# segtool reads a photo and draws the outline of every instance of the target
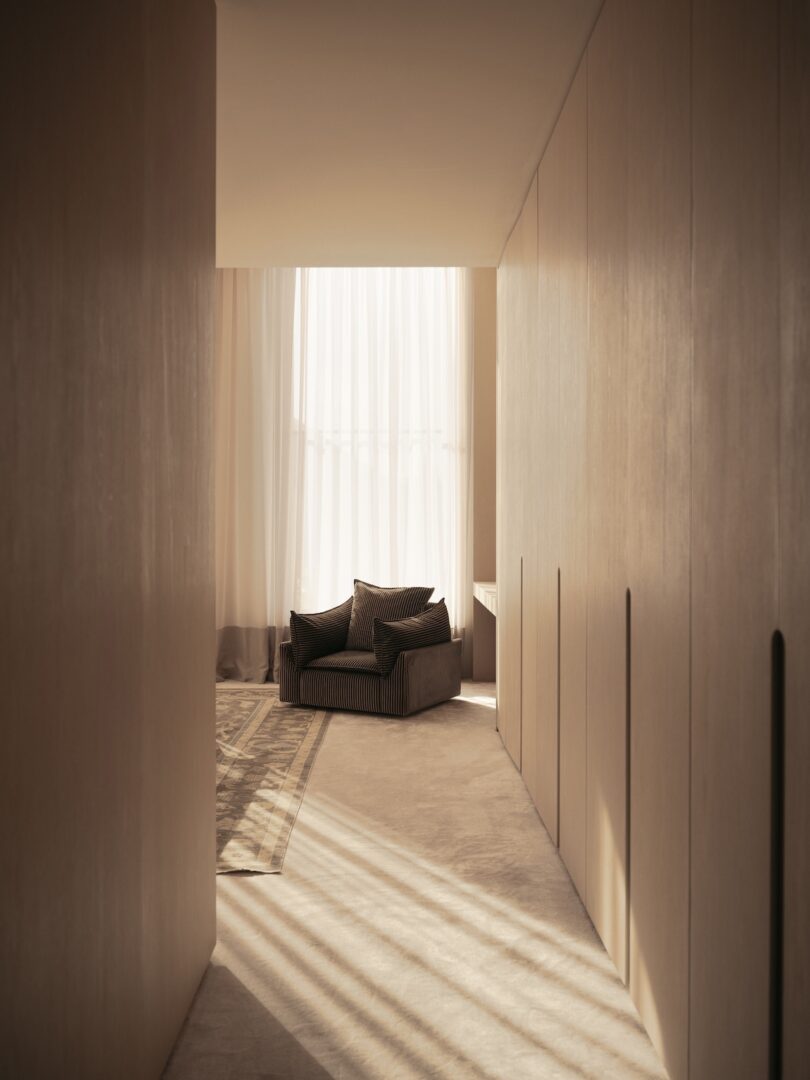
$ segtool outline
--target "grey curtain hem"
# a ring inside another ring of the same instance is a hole
[[[282,641],[289,638],[289,628],[265,627],[261,628],[232,626],[217,629],[217,651],[216,674],[217,681],[234,680],[255,683],[261,683],[278,680],[278,649]]]

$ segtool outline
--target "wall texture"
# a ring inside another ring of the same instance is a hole
[[[494,580],[496,555],[495,542],[496,444],[496,272],[493,268],[479,268],[472,271],[474,298],[474,320],[473,463],[473,575],[475,580]]]
[[[4,167],[0,233],[4,239],[0,299],[0,454],[2,598],[3,736],[0,829],[4,862],[0,898],[0,1075],[12,1077],[153,1078],[159,1075],[207,961],[214,938],[214,637],[210,443],[214,234],[215,11],[213,3],[191,0],[99,3],[15,8],[5,16],[0,69]]]
[[[537,180],[535,176],[497,272],[497,360],[496,539],[496,575],[499,607],[503,603],[507,618],[497,618],[496,667],[498,690],[497,722],[505,747],[519,769],[522,761],[523,654],[523,563],[531,547],[534,503],[526,507],[520,484],[525,483],[525,490],[535,491],[533,463],[525,451],[534,417],[526,403],[533,400],[537,326]]]
[[[780,197],[780,393],[779,622],[786,641],[785,715],[786,719],[785,857],[784,934],[789,945],[784,958],[784,1076],[800,1077],[808,1064],[807,1019],[810,1014],[810,919],[807,914],[810,891],[810,665],[806,662],[810,630],[810,489],[807,478],[810,459],[810,215],[807,210],[810,181],[810,7],[805,0],[784,0],[780,5]]]
[[[494,581],[496,573],[496,272],[493,267],[473,269],[472,276],[474,302],[473,403],[473,498],[472,503],[473,525],[473,579],[477,581]],[[470,601],[473,614],[473,677],[477,680],[489,681],[495,679],[495,618],[476,600]]]
[[[810,158],[810,15],[801,2],[606,0],[498,270],[498,357],[499,535],[506,539],[498,560],[499,727],[536,804],[672,1078],[804,1076],[810,996],[808,737],[808,502],[810,388],[808,174]],[[774,872],[772,829],[772,720],[780,682],[771,665],[772,634],[783,632],[786,650],[784,879]],[[784,950],[771,945],[779,914],[784,913]]]

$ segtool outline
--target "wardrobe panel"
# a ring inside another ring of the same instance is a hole
[[[521,770],[533,800],[537,804],[538,781],[536,772],[538,721],[537,685],[535,675],[536,657],[539,641],[537,557],[542,514],[539,487],[541,474],[540,433],[538,422],[539,395],[537,347],[537,179],[535,175],[517,225],[520,245],[520,289],[521,335],[520,362],[515,397],[515,407],[520,416],[522,436],[520,452],[510,478],[515,503],[521,505],[517,523],[522,559],[521,712]]]
[[[689,844],[689,547],[691,363],[690,298],[691,253],[690,220],[691,181],[689,104],[690,0],[652,6],[647,0],[621,0],[626,16],[625,55],[619,68],[627,82],[627,255],[628,581],[631,591],[629,845],[629,988],[647,1029],[673,1080],[688,1076]]]
[[[559,267],[561,223],[559,215],[559,180],[558,123],[538,171],[538,240],[537,311],[538,341],[532,451],[535,475],[531,478],[529,491],[536,502],[531,563],[528,579],[524,569],[524,581],[531,581],[531,604],[532,636],[524,635],[524,729],[530,724],[533,730],[530,744],[524,739],[524,776],[539,813],[553,841],[558,843],[558,628],[557,585],[559,557],[560,490],[559,483],[560,445],[559,393],[560,337],[559,312]]]
[[[558,295],[559,405],[559,566],[560,570],[559,737],[559,843],[561,855],[583,900],[586,895],[586,845],[587,625],[587,468],[586,464],[587,372],[587,58],[580,65],[547,152],[546,175],[559,224],[558,245],[554,258]]]
[[[770,743],[770,640],[776,624],[776,554],[779,367],[778,342],[777,7],[752,0],[707,0],[693,6],[693,358],[691,870],[690,1076],[695,1080],[762,1078],[768,1074]]]
[[[497,571],[498,593],[497,637],[497,678],[498,724],[503,741],[515,764],[520,768],[522,756],[522,690],[521,681],[523,625],[523,570],[529,512],[525,495],[529,421],[532,416],[532,392],[526,393],[526,379],[531,380],[536,348],[536,272],[537,198],[535,177],[507,245],[498,273],[498,412]]]
[[[807,660],[810,650],[810,474],[810,216],[807,209],[810,178],[810,7],[802,0],[781,0],[780,185],[781,380],[780,623],[786,642],[786,709],[784,973],[784,1078],[804,1076],[810,1059],[810,920],[807,915],[810,886],[810,670]]]
[[[627,420],[627,137],[626,81],[620,77],[625,57],[626,14],[623,2],[609,2],[601,13],[588,49],[588,257],[589,285],[588,392],[588,500],[589,534],[587,663],[587,907],[596,928],[621,975],[626,975],[626,638]]]
[[[496,621],[496,650],[497,726],[507,751],[519,762],[520,736],[520,591],[519,553],[513,534],[506,525],[507,514],[515,509],[507,501],[507,477],[513,468],[515,427],[510,421],[513,411],[511,399],[514,391],[513,357],[509,348],[510,330],[513,326],[511,303],[513,269],[508,245],[497,273],[497,419],[496,442],[496,575],[499,612]]]
[[[0,1077],[17,1080],[160,1077],[207,966],[215,938],[216,758],[213,474],[216,42],[216,8],[188,0],[165,4],[134,0],[124,3],[21,5],[5,11],[2,46],[3,181],[0,208],[3,266],[0,293],[0,452],[3,684],[0,807]]]

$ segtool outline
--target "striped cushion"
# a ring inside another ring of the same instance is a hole
[[[350,598],[342,604],[323,612],[312,614],[301,614],[291,611],[290,618],[290,628],[295,664],[299,670],[318,657],[338,652],[345,647],[352,612],[353,600]]]
[[[372,650],[374,620],[378,619],[386,621],[403,619],[415,615],[423,610],[433,591],[433,587],[418,587],[386,588],[373,585],[356,579],[350,623],[345,648],[349,650]]]
[[[341,670],[350,671],[363,671],[379,675],[380,671],[373,652],[362,650],[347,651],[347,650],[320,657],[312,661],[307,665],[309,669]]]
[[[394,621],[383,621],[375,617],[373,631],[374,653],[381,673],[386,676],[393,668],[397,658],[402,651],[443,643],[451,640],[451,632],[448,612],[443,599],[426,610],[412,617]]]

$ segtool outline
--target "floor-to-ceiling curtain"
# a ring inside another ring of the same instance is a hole
[[[471,374],[470,298],[466,271],[454,268],[225,270],[219,272],[217,315],[216,482],[218,675],[255,680],[272,677],[279,643],[288,635],[289,610],[316,611],[335,605],[351,594],[355,576],[381,585],[430,584],[446,599],[456,632],[463,635],[470,620],[471,570],[469,531]]]

